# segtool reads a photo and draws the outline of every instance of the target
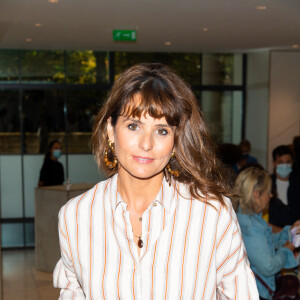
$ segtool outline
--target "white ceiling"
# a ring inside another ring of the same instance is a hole
[[[13,49],[75,49],[143,51],[148,52],[156,51],[185,52],[247,52],[262,49],[293,49],[291,45],[300,44],[300,0],[59,0],[59,3],[50,3],[46,0],[0,0],[0,48]],[[114,42],[112,36],[112,29],[137,29],[137,42]],[[266,10],[256,10],[256,6],[266,6]],[[165,45],[166,41],[172,42],[170,46]],[[39,27],[35,27],[36,22],[43,25]],[[209,28],[206,32],[202,28]],[[33,40],[28,43],[26,39]]]

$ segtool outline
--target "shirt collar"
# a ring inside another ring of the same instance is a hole
[[[168,183],[164,177],[163,180],[161,188],[158,194],[155,199],[150,206],[153,206],[154,202],[161,206],[169,213],[171,209],[172,203],[177,199],[175,199],[177,194],[178,184],[173,180],[172,179],[171,184]],[[122,198],[117,189],[117,182],[118,174],[114,174],[110,180],[110,196],[111,206],[113,214],[114,214],[118,206],[123,202],[125,203]]]

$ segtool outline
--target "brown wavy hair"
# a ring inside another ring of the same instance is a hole
[[[120,115],[140,118],[142,114],[148,114],[154,118],[165,117],[167,122],[170,126],[176,126],[174,141],[174,148],[176,155],[169,163],[173,170],[178,170],[181,176],[173,178],[180,182],[186,183],[189,187],[192,197],[205,202],[207,198],[217,200],[224,204],[223,196],[231,196],[222,176],[222,167],[215,153],[215,146],[210,137],[196,98],[188,85],[173,71],[167,66],[156,63],[146,63],[133,66],[122,73],[117,79],[106,102],[99,112],[95,120],[92,137],[92,148],[98,165],[109,177],[118,172],[118,166],[110,171],[104,164],[104,155],[108,140],[107,127],[107,122],[110,117],[113,126],[115,126]],[[140,94],[141,102],[136,103],[133,99],[136,94]],[[165,167],[164,173],[166,178],[170,183],[170,176]]]

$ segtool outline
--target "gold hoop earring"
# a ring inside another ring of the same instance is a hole
[[[110,169],[111,169],[115,168],[118,162],[116,157],[115,152],[114,144],[110,141],[108,139],[108,145],[105,150],[104,161],[106,166]],[[111,161],[109,158],[109,156],[112,159]]]
[[[168,172],[169,172],[171,176],[179,177],[180,174],[178,170],[172,170],[171,166],[170,165],[169,163],[166,167]],[[170,159],[175,158],[175,153],[173,150],[171,157],[172,158]]]

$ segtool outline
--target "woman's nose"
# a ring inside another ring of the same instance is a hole
[[[151,133],[144,133],[140,138],[140,145],[139,145],[141,149],[145,150],[143,151],[148,151],[152,149],[153,147],[153,137]]]

